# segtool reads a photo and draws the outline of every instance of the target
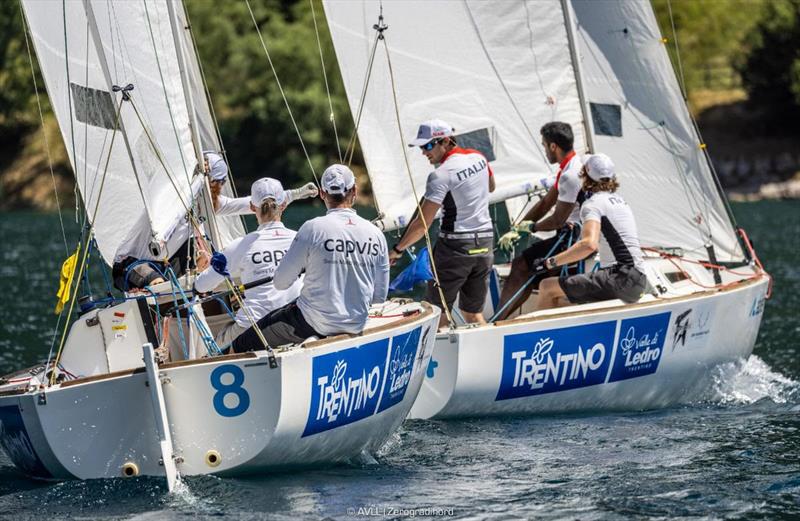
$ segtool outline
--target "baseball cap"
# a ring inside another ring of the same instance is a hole
[[[324,171],[321,181],[322,189],[329,194],[344,194],[355,186],[355,177],[353,173],[347,166],[339,164],[333,164]]]
[[[205,152],[204,154],[209,166],[209,177],[211,181],[222,181],[226,180],[228,172],[228,168],[224,160],[220,155],[213,152]]]
[[[267,198],[273,198],[278,205],[282,205],[287,199],[287,195],[281,183],[277,179],[265,177],[254,182],[251,187],[251,203],[258,208]]]
[[[413,148],[424,145],[435,139],[452,136],[454,135],[454,129],[447,123],[438,119],[433,119],[420,124],[417,134],[417,136],[408,146]]]
[[[605,154],[600,153],[598,154],[590,155],[585,158],[584,163],[588,176],[595,181],[600,181],[603,179],[613,179],[616,177],[614,171],[614,164],[610,158]]]

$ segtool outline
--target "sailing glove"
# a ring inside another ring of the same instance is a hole
[[[288,204],[296,200],[316,197],[318,194],[318,190],[317,186],[313,183],[309,182],[301,187],[287,191],[288,199]]]
[[[519,241],[520,237],[519,233],[513,230],[511,230],[499,238],[498,242],[498,246],[501,251],[509,253],[513,249],[515,244]]]
[[[217,273],[230,278],[230,274],[227,269],[227,259],[223,253],[219,252],[215,252],[211,258],[210,264],[212,268]]]

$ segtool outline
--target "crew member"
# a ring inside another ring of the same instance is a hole
[[[259,225],[257,230],[231,242],[220,254],[216,254],[212,263],[213,269],[206,269],[195,280],[195,289],[202,293],[210,292],[221,283],[226,275],[239,278],[243,285],[272,277],[297,233],[287,228],[281,222],[282,213],[288,203],[288,195],[278,180],[270,178],[262,178],[253,183],[249,200],[250,211],[255,212]],[[286,289],[277,290],[271,280],[244,290],[244,308],[239,309],[234,320],[225,315],[226,321],[222,324],[213,324],[214,329],[219,328],[215,336],[216,343],[221,347],[227,346],[239,335],[269,312],[295,300],[299,296],[302,285],[300,279],[295,279]]]
[[[489,194],[495,187],[493,173],[485,157],[477,150],[458,148],[452,126],[440,120],[432,120],[420,124],[416,139],[410,143],[409,147],[420,147],[423,154],[436,169],[428,177],[421,211],[424,221],[418,215],[412,220],[400,241],[393,246],[390,256],[392,263],[401,257],[404,251],[423,237],[426,229],[432,222],[438,210],[443,208],[440,232],[432,254],[447,307],[451,310],[458,295],[460,309],[465,320],[471,323],[485,323],[482,313],[488,289],[488,276],[492,267],[494,236],[489,207]],[[442,307],[441,299],[434,281],[429,281],[426,299]],[[447,325],[447,316],[442,313],[439,326]]]
[[[588,274],[577,274],[563,278],[551,277],[541,281],[537,310],[561,306],[571,303],[578,304],[613,299],[619,299],[627,303],[638,301],[645,291],[647,283],[637,230],[632,211],[620,195],[616,193],[619,186],[612,161],[606,154],[596,154],[588,157],[581,174],[583,190],[587,193],[587,199],[583,202],[581,210],[582,232],[581,239],[570,248],[552,257],[536,260],[534,268],[537,272],[549,271],[585,258],[595,253],[599,245],[601,269]]]
[[[573,148],[574,138],[571,126],[563,122],[549,122],[540,129],[542,143],[548,162],[559,165],[555,182],[545,195],[528,211],[521,222],[499,240],[499,244],[502,249],[510,249],[511,244],[518,239],[520,230],[529,233],[557,230],[556,235],[551,238],[534,243],[513,260],[510,273],[501,293],[498,309],[503,308],[534,274],[534,261],[561,252],[579,236],[579,230],[575,225],[580,223],[581,182],[580,175],[582,163]],[[531,291],[537,287],[540,279],[536,279],[523,290],[506,308],[497,318],[501,320],[507,317],[526,301]],[[545,217],[554,206],[555,208],[551,215]]]
[[[289,288],[301,273],[305,272],[304,284],[297,300],[268,314],[257,323],[270,347],[299,342],[311,336],[323,337],[343,333],[360,334],[365,326],[370,305],[384,302],[388,293],[389,269],[386,240],[380,230],[368,221],[358,216],[353,208],[357,192],[354,174],[344,165],[334,164],[326,169],[321,180],[321,196],[328,210],[326,215],[308,221],[302,225],[274,276],[274,287],[279,290]],[[249,329],[232,342],[234,351],[239,352],[264,348],[255,331]]]

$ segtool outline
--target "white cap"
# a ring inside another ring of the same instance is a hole
[[[355,177],[353,173],[347,166],[339,164],[333,164],[326,169],[323,174],[321,180],[322,189],[329,194],[344,194],[355,186]]]
[[[447,123],[438,119],[434,119],[422,123],[419,127],[416,139],[409,143],[408,147],[416,147],[424,145],[435,139],[453,136],[454,134],[454,129]]]
[[[228,172],[228,168],[223,158],[219,155],[213,152],[205,152],[204,154],[209,166],[209,177],[211,181],[222,181],[226,180]]]
[[[600,181],[603,179],[613,179],[616,177],[614,171],[614,164],[607,154],[597,154],[586,156],[584,160],[584,166],[589,177],[595,181]]]
[[[251,187],[251,203],[258,208],[266,199],[271,198],[279,205],[283,205],[287,200],[287,194],[279,181],[273,178],[264,177],[254,182]]]

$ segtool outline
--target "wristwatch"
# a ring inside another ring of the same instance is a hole
[[[546,259],[544,264],[547,269],[553,269],[557,267],[557,265],[555,257],[550,257]]]
[[[536,232],[536,221],[532,221],[531,225],[529,227],[529,232],[532,233]]]
[[[404,250],[401,250],[397,248],[397,244],[395,244],[394,246],[393,244],[392,250],[399,255],[402,255],[404,252]]]

